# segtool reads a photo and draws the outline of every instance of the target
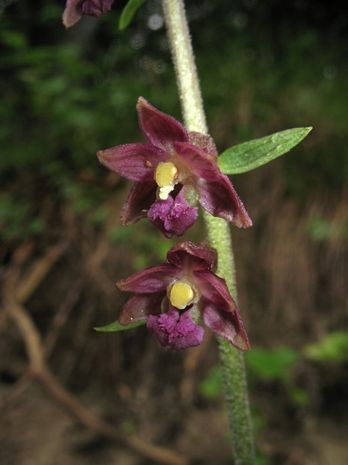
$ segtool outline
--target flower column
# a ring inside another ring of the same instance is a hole
[[[183,0],[163,0],[163,5],[170,46],[175,67],[177,82],[185,123],[189,130],[207,134],[207,128],[197,73],[192,48]],[[251,465],[255,463],[250,411],[247,393],[247,389],[243,354],[233,348],[227,341],[220,339],[219,346],[224,378],[226,400],[228,409],[235,461],[235,465]],[[232,295],[236,301],[235,269],[229,228],[226,221],[212,216],[206,213],[205,217],[210,243],[218,251],[218,274],[224,278]]]

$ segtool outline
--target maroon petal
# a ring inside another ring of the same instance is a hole
[[[197,288],[202,295],[200,303],[203,310],[203,314],[204,322],[217,334],[226,338],[234,345],[242,350],[246,350],[250,347],[247,335],[236,304],[231,296],[224,280],[211,272],[201,271],[195,271],[193,274]]]
[[[151,178],[152,179],[154,175],[154,171],[158,163],[167,159],[165,152],[155,146],[148,144],[135,143],[116,146],[105,150],[98,151],[97,155],[100,162],[109,169],[133,181],[139,181]]]
[[[161,302],[164,296],[165,295],[162,293],[152,295],[137,295],[129,299],[126,303],[122,309],[118,320],[122,325],[126,325],[140,321],[146,319],[150,313],[159,313],[161,310]]]
[[[173,147],[177,156],[180,160],[182,164],[186,165],[187,169],[197,178],[202,178],[206,180],[215,180],[220,172],[215,159],[207,153],[200,148],[190,143],[184,142],[174,142]]]
[[[179,236],[183,235],[186,230],[194,224],[198,216],[198,208],[191,207],[186,200],[184,194],[184,189],[182,189],[175,199],[170,195],[167,200],[157,200],[151,207],[148,212],[148,217],[152,223],[162,231],[166,237],[171,237],[175,235]]]
[[[68,28],[72,26],[77,22],[79,21],[82,16],[81,4],[81,0],[67,0],[65,8],[63,14],[63,23],[66,28]]]
[[[113,0],[82,0],[81,4],[82,12],[84,15],[88,15],[98,17],[102,14],[106,13],[110,10],[112,6]]]
[[[204,330],[193,321],[188,311],[181,313],[172,307],[167,313],[163,313],[156,315],[151,315],[148,317],[147,324],[148,329],[155,334],[162,347],[172,350],[180,350],[198,345],[202,342],[204,334]]]
[[[157,266],[151,267],[136,273],[126,279],[118,281],[116,284],[119,289],[123,291],[132,292],[140,294],[150,294],[165,291],[167,287],[174,277],[178,276],[178,269],[169,264],[164,264]]]
[[[220,174],[215,181],[207,181],[204,179],[198,179],[196,186],[199,194],[199,201],[202,207],[214,216],[220,217],[232,223],[237,227],[244,228],[252,226],[252,221],[247,212],[243,204],[227,176],[221,173]]]
[[[196,181],[195,186],[199,195],[199,200],[203,208],[207,210],[211,215],[223,218],[239,227],[248,227],[252,225],[252,221],[247,213],[245,208],[238,195],[234,189],[228,177],[223,174],[218,167],[216,162],[204,152],[198,148],[188,143],[177,142],[173,144],[177,155],[180,159],[194,176]]]
[[[197,245],[189,241],[186,241],[177,245],[170,249],[167,255],[167,261],[171,264],[180,269],[190,267],[194,270],[211,270],[215,269],[217,257],[215,249],[210,248],[202,244],[201,245]]]
[[[113,0],[67,0],[65,9],[63,13],[63,23],[67,29],[72,26],[81,19],[82,15],[86,15],[98,17],[102,14],[108,12],[111,8]]]
[[[214,305],[207,301],[203,304],[203,319],[205,324],[216,334],[223,337],[232,343],[237,348],[245,351],[250,349],[250,344],[241,319],[238,312],[230,313],[218,310]]]
[[[129,194],[127,199],[122,209],[121,216],[121,221],[123,225],[126,225],[134,223],[141,219],[146,217],[149,207],[155,202],[156,198],[156,194],[157,186],[154,180],[147,181],[143,181],[135,183],[132,187]]]
[[[193,273],[195,283],[201,295],[208,300],[212,302],[216,305],[226,310],[234,310],[238,308],[232,297],[227,287],[225,280],[219,277],[215,274],[209,271],[203,270],[194,270]]]
[[[154,145],[161,148],[168,149],[174,141],[188,141],[188,133],[182,124],[172,117],[160,111],[149,103],[143,97],[139,97],[137,107],[139,123],[142,130],[150,142]]]
[[[211,136],[200,133],[198,132],[192,131],[190,132],[189,133],[189,142],[199,148],[203,150],[206,154],[210,155],[213,159],[217,158],[218,154],[215,143],[214,142]]]

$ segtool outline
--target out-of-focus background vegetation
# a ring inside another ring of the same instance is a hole
[[[192,464],[231,464],[231,458],[215,340],[207,333],[203,346],[181,353],[164,353],[144,328],[116,334],[97,334],[92,327],[114,321],[125,298],[114,288],[114,281],[146,266],[160,262],[171,244],[145,222],[126,228],[119,227],[119,211],[129,188],[129,183],[99,166],[94,153],[99,149],[140,139],[135,110],[136,99],[141,94],[163,110],[180,118],[180,110],[159,0],[147,0],[126,32],[119,33],[117,23],[125,2],[117,0],[112,13],[97,20],[88,17],[67,32],[60,23],[64,1],[52,0],[0,2],[1,81],[0,170],[0,247],[2,298],[0,321],[0,461],[1,465],[81,465],[91,464],[146,465],[155,461],[82,425],[61,407],[67,400],[35,383],[35,364],[28,369],[27,353],[34,341],[22,337],[39,330],[47,366],[67,391],[123,434],[181,452]],[[220,149],[279,130],[299,126],[315,126],[307,140],[289,154],[267,166],[233,179],[255,223],[249,231],[234,231],[240,305],[254,349],[246,356],[259,465],[347,465],[348,359],[347,305],[348,213],[347,207],[348,125],[348,18],[345,5],[337,1],[291,0],[287,2],[272,0],[188,0],[187,5],[210,130]],[[192,240],[204,240],[205,232],[201,222],[188,234]]]

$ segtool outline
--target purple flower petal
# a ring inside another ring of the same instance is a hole
[[[182,124],[172,117],[160,111],[149,103],[144,98],[140,97],[137,104],[137,108],[140,127],[150,142],[154,145],[160,148],[167,149],[171,146],[174,141],[188,141],[188,133]]]
[[[81,4],[81,0],[67,0],[65,8],[63,14],[63,23],[66,28],[68,28],[72,26],[81,19],[82,15]]]
[[[118,321],[123,325],[127,325],[139,321],[147,319],[149,314],[153,314],[160,313],[161,309],[161,302],[165,295],[166,294],[160,293],[150,295],[137,295],[129,299],[124,306],[121,311]]]
[[[182,164],[186,165],[188,171],[192,173],[195,177],[200,178],[207,180],[215,180],[220,172],[215,159],[207,153],[200,148],[195,146],[190,143],[184,142],[174,142],[173,147],[177,156]]]
[[[156,194],[157,186],[154,180],[147,181],[143,181],[135,183],[132,187],[129,194],[127,199],[122,209],[121,216],[121,221],[123,225],[126,225],[134,223],[141,219],[146,217],[149,207],[155,202],[156,198]]]
[[[196,285],[203,297],[210,301],[214,304],[228,311],[233,311],[237,310],[237,306],[232,297],[227,287],[225,280],[221,278],[213,273],[209,271],[201,270],[194,270],[193,274]]]
[[[136,273],[126,279],[118,281],[116,284],[121,291],[133,292],[140,294],[150,294],[165,291],[167,287],[173,279],[174,277],[178,276],[178,269],[169,264],[165,264],[157,266],[151,267]]]
[[[82,12],[84,15],[88,15],[98,17],[102,14],[106,13],[110,10],[112,6],[113,0],[83,0],[81,3]]]
[[[243,323],[238,312],[230,313],[218,310],[212,303],[206,301],[202,302],[204,323],[216,334],[223,337],[232,343],[237,348],[245,351],[249,349],[250,346],[247,335],[245,331]]]
[[[190,144],[176,141],[173,145],[177,155],[183,163],[187,166],[189,171],[195,176],[196,180],[195,186],[199,194],[199,200],[201,204],[210,214],[223,218],[239,227],[248,227],[252,225],[252,221],[247,213],[245,208],[228,177],[222,173],[218,167],[216,162],[204,152],[198,148]]]
[[[221,278],[210,272],[202,271],[194,271],[194,277],[195,283],[202,296],[201,298],[200,305],[203,311],[203,316],[205,324],[211,328],[217,334],[224,337],[237,347],[243,350],[248,350],[250,347],[247,335],[237,306],[230,294],[225,281]]]
[[[186,200],[184,194],[184,189],[182,189],[175,199],[170,195],[167,200],[156,200],[148,211],[148,217],[154,225],[158,227],[163,232],[166,237],[170,237],[174,234],[180,236],[190,227],[194,224],[198,216],[198,208],[190,206]]]
[[[64,12],[63,13],[63,23],[66,28],[68,28],[72,26],[81,19],[82,15],[86,15],[93,16],[97,17],[104,13],[108,12],[111,8],[113,0],[67,0]]]
[[[148,317],[147,324],[148,329],[154,333],[159,341],[162,347],[173,350],[180,350],[198,345],[202,342],[204,334],[204,330],[193,321],[188,311],[181,313],[172,307],[168,312],[157,315],[151,315]]]
[[[155,169],[158,163],[167,159],[166,153],[160,149],[152,145],[148,144],[135,143],[116,146],[105,150],[98,151],[97,155],[100,162],[102,164],[109,169],[128,179],[135,181],[140,181],[148,179],[153,179]]]
[[[217,151],[216,146],[211,136],[200,133],[198,132],[193,131],[189,132],[189,142],[193,145],[199,148],[212,157],[212,159],[216,159],[218,155]]]
[[[199,195],[199,201],[202,207],[214,216],[220,217],[232,223],[236,226],[242,228],[246,228],[252,226],[252,221],[247,212],[243,204],[227,176],[221,173],[220,174],[215,181],[207,181],[203,179],[199,179],[196,185]]]
[[[171,264],[181,269],[188,267],[195,271],[203,270],[210,271],[215,269],[217,257],[215,249],[213,249],[204,245],[197,245],[189,241],[186,241],[171,248],[167,254],[167,261]]]

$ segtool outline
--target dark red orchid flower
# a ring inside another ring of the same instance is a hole
[[[210,137],[196,132],[188,132],[183,125],[172,117],[158,110],[143,98],[139,97],[137,108],[140,127],[149,142],[122,145],[99,151],[97,155],[101,163],[111,170],[135,182],[120,216],[124,225],[133,223],[147,216],[168,238],[175,234],[180,236],[197,220],[198,210],[195,206],[197,202],[212,215],[223,218],[239,227],[249,227],[253,223],[227,176],[222,173],[217,164],[217,152],[214,143]]]
[[[238,309],[227,288],[225,281],[214,273],[216,265],[216,251],[203,245],[196,245],[188,241],[172,248],[167,255],[167,263],[146,269],[118,282],[117,286],[123,291],[131,292],[136,294],[128,300],[122,310],[119,319],[120,324],[126,325],[142,320],[147,320],[147,328],[154,333],[162,346],[168,349],[177,350],[198,345],[202,342],[204,330],[198,323],[202,320],[212,331],[228,340],[237,348],[243,350],[248,350],[250,346]]]
[[[63,15],[63,23],[67,29],[72,26],[81,19],[82,15],[86,15],[98,17],[102,14],[107,13],[111,8],[113,0],[67,0],[65,9]]]

